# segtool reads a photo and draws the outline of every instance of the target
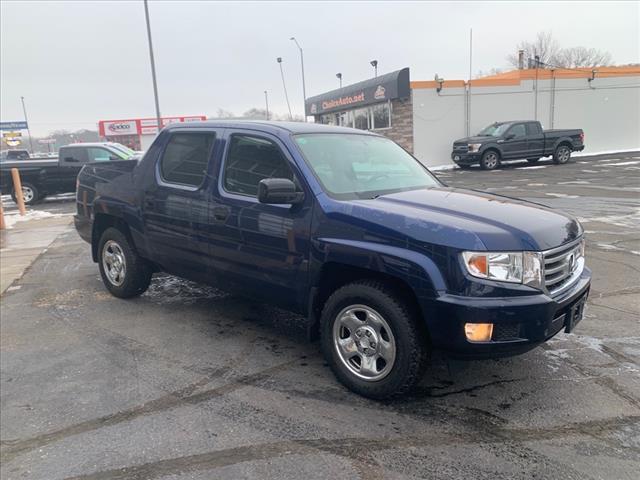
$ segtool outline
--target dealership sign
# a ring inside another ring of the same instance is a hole
[[[404,98],[410,96],[409,67],[361,82],[336,90],[306,99],[305,108],[307,115],[316,115],[336,111],[345,110],[397,98]]]
[[[141,118],[137,119],[117,120],[104,120],[99,122],[99,134],[103,137],[110,137],[132,135],[154,135],[158,133],[158,126],[156,118]],[[202,115],[198,116],[164,117],[161,118],[162,127],[174,123],[180,123],[206,120],[206,116]]]
[[[0,122],[0,130],[24,130],[28,129],[28,125],[26,121],[16,121],[14,122]]]

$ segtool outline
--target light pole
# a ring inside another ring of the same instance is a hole
[[[369,63],[374,67],[374,74],[376,78],[377,76],[377,70],[378,62],[377,60],[373,60]]]
[[[303,109],[305,122],[307,121],[306,108],[306,93],[305,76],[304,65],[303,50],[299,44],[295,37],[291,37],[290,40],[294,41],[299,50],[300,56],[301,66],[302,78],[303,100]]]
[[[266,89],[264,92],[265,99],[266,113],[266,120],[269,120],[269,112],[268,97],[268,93]]]
[[[281,57],[277,57],[277,61],[279,65],[280,69],[283,86],[285,97],[287,103],[289,114],[290,120],[292,121],[293,119],[287,91],[284,77],[282,63],[282,59]]]
[[[33,147],[29,124],[25,105],[24,98],[22,95],[21,98],[25,122],[27,123],[27,128],[29,139],[31,154],[33,155],[34,152]]]
[[[151,31],[150,25],[148,5],[148,1],[144,0],[144,4],[146,23],[148,37],[148,41],[150,60],[152,76],[154,95],[156,115],[157,121],[158,133],[162,127],[158,93],[156,76],[154,55],[153,51]]]
[[[341,89],[342,87],[342,73],[337,73],[336,76],[339,80],[339,83]]]

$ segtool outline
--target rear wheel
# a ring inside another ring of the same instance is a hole
[[[480,163],[481,168],[487,170],[492,170],[496,168],[499,164],[499,155],[496,151],[492,150],[487,150],[482,156]]]
[[[37,203],[41,198],[40,193],[36,186],[30,183],[26,182],[22,184],[22,192],[23,198],[25,205],[33,205]],[[17,203],[17,199],[15,191],[16,190],[12,190],[11,196],[14,202]]]
[[[102,234],[99,245],[99,268],[103,282],[108,290],[115,296],[121,298],[129,298],[140,295],[146,291],[150,283],[152,275],[152,270],[147,262],[137,254],[126,236],[118,229],[110,227]]]
[[[405,303],[382,283],[371,280],[364,280],[343,286],[331,295],[324,306],[321,319],[321,339],[324,356],[339,381],[356,393],[370,398],[379,399],[399,396],[411,390],[422,377],[428,352],[427,341],[418,326],[418,320]]]
[[[556,148],[553,158],[555,164],[564,164],[568,162],[571,156],[571,149],[566,145],[561,145]]]

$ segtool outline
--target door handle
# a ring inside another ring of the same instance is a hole
[[[216,206],[218,207],[214,207],[213,212],[214,219],[217,221],[222,222],[226,221],[229,215],[230,211],[228,207]]]

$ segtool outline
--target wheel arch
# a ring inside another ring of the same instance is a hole
[[[445,280],[436,264],[425,255],[399,248],[376,244],[361,245],[369,242],[336,241],[325,246],[325,257],[313,276],[307,314],[309,321],[309,338],[317,338],[320,314],[324,304],[332,292],[349,283],[360,280],[371,279],[380,281],[407,303],[414,314],[424,320],[425,312],[419,297],[433,298],[446,289]],[[425,321],[418,322],[426,333],[427,325]]]
[[[122,232],[130,243],[135,248],[130,229],[128,225],[121,217],[108,213],[97,213],[94,217],[92,228],[91,242],[92,258],[94,262],[98,262],[98,246],[103,233],[109,228],[112,227],[116,228]]]

